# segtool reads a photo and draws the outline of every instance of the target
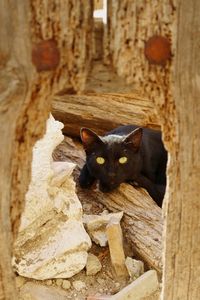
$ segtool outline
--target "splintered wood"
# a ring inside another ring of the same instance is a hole
[[[112,217],[106,228],[106,232],[108,240],[109,249],[110,251],[111,261],[117,277],[125,278],[129,276],[128,275],[127,269],[125,263],[125,256],[123,246],[123,241],[122,230],[118,219]]]

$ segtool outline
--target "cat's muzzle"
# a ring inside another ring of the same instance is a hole
[[[108,185],[101,182],[99,182],[99,187],[100,191],[105,193],[110,192],[114,190],[119,187],[120,184],[113,183]]]

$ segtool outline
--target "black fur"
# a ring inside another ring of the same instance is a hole
[[[104,137],[100,137],[88,129],[83,128],[81,132],[81,137],[86,153],[86,163],[81,171],[79,179],[80,185],[83,188],[89,188],[95,180],[99,180],[99,186],[101,191],[108,192],[116,188],[123,182],[131,182],[135,185],[145,188],[156,202],[161,206],[165,191],[166,181],[166,173],[167,153],[163,145],[160,132],[150,129],[142,129],[132,125],[128,125],[126,126],[122,126],[107,133]],[[105,163],[101,165],[97,164],[96,159],[99,156],[105,158]],[[127,163],[123,164],[119,164],[119,157],[127,157]]]

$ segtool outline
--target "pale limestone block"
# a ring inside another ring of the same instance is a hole
[[[134,258],[128,257],[127,257],[125,261],[125,264],[128,271],[129,275],[132,280],[135,280],[136,279],[144,273],[144,263],[142,261],[133,259]]]
[[[57,286],[61,286],[63,282],[63,279],[60,279],[60,278],[56,280],[56,284]]]
[[[21,225],[14,249],[13,265],[16,271],[22,276],[42,280],[53,278],[69,278],[77,273],[85,267],[87,260],[87,252],[91,246],[91,241],[87,233],[84,228],[82,220],[82,207],[75,191],[75,183],[73,179],[72,174],[75,164],[67,162],[52,162],[52,153],[55,147],[64,139],[61,131],[63,124],[54,120],[51,116],[47,122],[47,128],[46,133],[43,138],[36,143],[33,149],[32,176],[28,191],[26,195],[24,211],[22,215]]]
[[[48,286],[49,286],[53,285],[53,281],[49,279],[50,280],[46,280],[45,284]]]
[[[63,280],[62,284],[62,288],[66,290],[68,290],[71,286],[71,282],[68,280]]]
[[[81,290],[86,288],[86,286],[85,282],[84,282],[80,280],[76,280],[75,282],[74,280],[72,284],[76,291],[81,291]]]
[[[145,297],[151,296],[159,287],[159,285],[156,271],[155,270],[151,270],[145,273],[137,279],[113,296],[111,296],[110,300],[128,300],[132,299],[137,300],[141,300]]]
[[[89,275],[94,275],[96,274],[101,270],[102,266],[100,260],[94,255],[90,253],[89,252],[86,266],[86,274]]]

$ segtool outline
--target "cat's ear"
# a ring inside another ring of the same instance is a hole
[[[129,134],[124,140],[124,144],[132,149],[136,152],[139,150],[142,138],[143,130],[142,128],[138,128],[136,129]]]
[[[84,148],[87,151],[85,152],[90,152],[98,145],[103,144],[103,142],[97,134],[91,130],[87,128],[81,128],[80,133],[81,138]]]

